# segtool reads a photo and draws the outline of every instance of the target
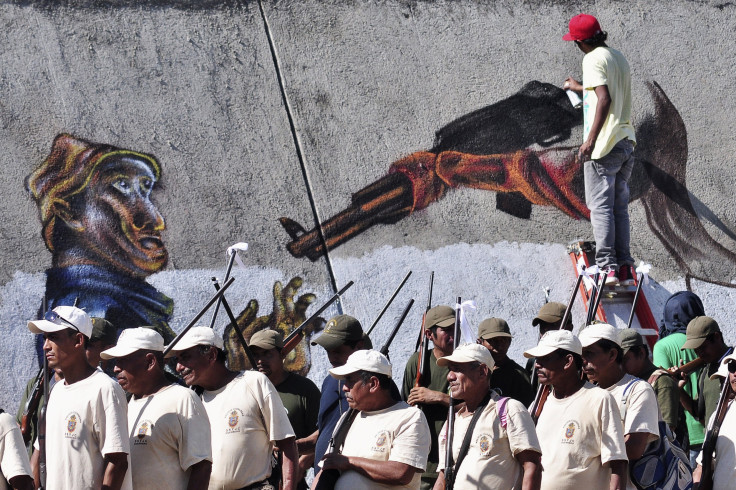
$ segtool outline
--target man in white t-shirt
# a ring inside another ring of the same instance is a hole
[[[344,436],[344,443],[341,451],[327,452],[321,462],[322,469],[313,483],[312,488],[321,480],[334,474],[334,469],[340,473],[335,485],[335,490],[411,489],[416,490],[420,488],[421,473],[425,470],[431,444],[429,427],[423,412],[392,396],[392,365],[384,355],[374,350],[359,350],[350,355],[344,365],[329,370],[331,376],[344,382],[343,389],[351,409],[343,415],[331,437],[339,439]],[[337,434],[342,424],[351,415],[355,416],[346,433]]]
[[[204,389],[201,397],[210,422],[212,455],[212,467],[209,489],[228,489],[273,490],[278,483],[269,482],[272,472],[272,457],[274,446],[280,450],[282,455],[281,473],[283,490],[294,490],[296,483],[298,456],[294,434],[285,409],[276,389],[264,374],[255,371],[235,372],[229,370],[226,365],[226,355],[223,349],[223,340],[207,327],[193,327],[178,341],[169,354],[177,357],[177,370],[188,386],[197,386]]]
[[[583,365],[581,342],[569,330],[548,331],[540,340],[538,346],[523,353],[526,358],[535,357],[537,374],[540,385],[551,385],[551,391],[544,404],[537,423],[537,433],[542,452],[542,490],[622,490],[626,488],[627,474],[627,461],[622,422],[618,406],[608,392],[582,380],[580,374]]]
[[[0,490],[6,490],[10,488],[21,490],[32,490],[34,483],[26,449],[19,426],[13,417],[6,413],[0,412]]]
[[[631,79],[629,65],[622,53],[605,45],[607,33],[601,30],[598,20],[591,15],[579,14],[570,20],[568,33],[563,36],[563,40],[573,41],[585,55],[582,62],[583,76],[582,84],[569,76],[562,88],[580,93],[583,98],[584,126],[583,143],[578,152],[578,160],[584,163],[585,194],[596,245],[596,265],[607,273],[606,285],[634,284],[633,260],[629,248],[630,236],[628,206],[629,196],[628,182],[634,166],[635,131],[631,122]]]
[[[542,475],[541,450],[531,415],[519,401],[509,398],[499,398],[490,388],[490,379],[494,364],[494,359],[486,347],[478,344],[467,344],[457,347],[452,355],[440,358],[437,365],[449,367],[448,379],[453,398],[465,401],[455,417],[452,445],[454,466],[453,471],[455,488],[486,488],[536,490],[540,488]],[[433,489],[440,490],[446,489],[445,459],[447,444],[447,423],[445,423],[439,437],[439,465],[440,475]],[[467,437],[470,444],[463,459],[459,461],[460,449]],[[478,417],[472,432],[468,434],[469,425]]]
[[[613,396],[618,406],[623,423],[627,457],[631,463],[641,458],[650,443],[657,442],[659,435],[659,411],[656,396],[650,384],[625,372],[622,365],[623,359],[623,350],[620,344],[619,330],[608,324],[593,324],[583,329],[579,335],[584,363],[583,369],[589,381],[606,390]],[[627,476],[627,490],[637,489]]]
[[[732,490],[736,481],[736,411],[733,399],[728,402],[728,408],[719,430],[712,463],[713,490]],[[711,379],[718,377],[726,378],[726,382],[730,383],[732,395],[736,393],[736,354],[730,354],[723,359],[720,367],[717,372],[711,375]],[[702,450],[697,459],[697,467],[693,474],[695,484],[701,483],[703,455]],[[708,427],[712,427],[713,419],[718,415],[715,411],[708,422]]]
[[[51,370],[59,369],[64,374],[64,380],[55,384],[49,396],[46,415],[46,490],[78,488],[93,489],[107,488],[114,490],[132,488],[129,467],[129,442],[127,426],[127,405],[124,392],[118,384],[98,368],[94,368],[88,363],[85,350],[93,329],[90,317],[81,309],[71,306],[58,306],[46,314],[44,319],[28,322],[28,329],[35,334],[44,334],[43,350]],[[35,484],[40,485],[37,462],[38,450],[33,455]]]
[[[195,392],[167,380],[164,371],[164,338],[152,328],[141,327],[123,330],[115,346],[100,353],[102,360],[116,359],[114,370],[121,388],[132,395],[128,407],[128,423],[130,438],[132,479],[134,488],[147,489],[202,489],[208,486],[211,467],[210,426],[204,407]]]

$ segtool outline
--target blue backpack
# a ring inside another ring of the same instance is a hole
[[[693,488],[693,478],[688,456],[678,444],[674,436],[666,422],[659,420],[659,439],[649,445],[640,459],[629,463],[629,471],[631,480],[639,490],[689,490]],[[622,397],[622,419],[625,419],[628,402],[629,389],[640,379],[631,381],[625,388]]]

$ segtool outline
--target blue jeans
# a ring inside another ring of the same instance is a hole
[[[628,204],[630,196],[628,182],[635,162],[633,142],[624,138],[616,144],[608,154],[599,159],[585,162],[584,167],[585,195],[596,244],[596,263],[599,268],[610,268],[615,269],[623,265],[633,265],[634,261],[629,251],[630,235]]]

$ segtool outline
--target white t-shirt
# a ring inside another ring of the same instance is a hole
[[[194,391],[172,383],[151,396],[130,399],[128,410],[128,426],[130,430],[131,463],[133,486],[137,489],[185,489],[188,484],[191,466],[204,460],[211,461],[210,425],[203,404]]]
[[[50,393],[47,409],[46,428],[46,444],[47,490],[64,489],[100,489],[103,481],[105,455],[116,453],[130,454],[129,439],[127,424],[127,402],[122,388],[98,367],[92,375],[71,385],[61,382],[56,383]],[[128,469],[122,488],[132,490],[131,473]],[[130,469],[130,457],[127,465]]]
[[[209,489],[237,489],[264,480],[271,475],[271,458],[274,442],[295,436],[280,398],[275,388],[264,374],[253,371],[240,372],[230,383],[217,391],[203,391],[202,398],[210,423],[213,463]]]
[[[616,401],[620,411],[624,428],[624,435],[635,433],[650,433],[649,442],[657,441],[659,437],[658,421],[660,417],[656,395],[648,382],[635,377],[629,374],[625,374],[622,379],[606,389]],[[636,490],[636,486],[631,481],[627,471],[627,490]],[[629,388],[624,398],[624,391],[630,382],[634,382]],[[623,401],[626,400],[627,407],[624,412]]]
[[[24,475],[32,476],[28,455],[25,446],[20,429],[16,421],[10,414],[2,413],[0,416],[0,490],[6,490],[10,487],[5,482],[17,476]]]
[[[507,427],[503,429],[498,411],[498,398],[490,400],[484,409],[476,424],[468,451],[455,477],[456,489],[472,488],[476,485],[481,488],[520,489],[523,474],[521,464],[515,459],[516,455],[525,450],[541,451],[534,424],[530,414],[521,403],[513,399],[508,399],[506,403],[506,413]],[[456,461],[473,414],[459,411],[455,419],[453,441],[453,460]],[[438,469],[444,469],[447,437],[447,424],[445,423],[439,437],[439,462]]]
[[[541,490],[593,490],[609,488],[611,471],[608,462],[618,460],[627,460],[622,423],[618,407],[613,398],[607,391],[586,382],[583,387],[571,396],[561,399],[555,398],[553,393],[548,397],[537,423],[537,433],[542,451],[542,463],[543,469]]]
[[[716,456],[713,461],[713,490],[732,490],[736,481],[736,409],[733,401],[731,401],[721,426],[716,443],[715,452]],[[697,464],[702,465],[703,452],[701,451],[697,459]],[[711,417],[708,423],[709,427],[716,414],[715,412]]]
[[[418,469],[409,484],[392,486],[377,483],[354,471],[343,472],[336,483],[335,490],[407,489],[419,490],[420,486],[421,474],[426,468],[427,459],[431,445],[431,438],[428,424],[424,415],[419,409],[401,401],[385,409],[371,412],[360,412],[355,418],[346,437],[342,452],[343,455],[360,457],[380,461],[394,461],[406,464]]]

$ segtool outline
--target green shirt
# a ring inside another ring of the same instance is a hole
[[[425,472],[422,476],[421,485],[422,490],[431,489],[438,476],[437,469],[439,458],[438,436],[447,418],[448,408],[440,404],[431,404],[421,407],[429,425],[431,437],[431,447]],[[446,378],[449,373],[449,368],[438,366],[432,349],[429,354],[430,382],[428,388],[445,394],[449,393],[449,383]],[[415,352],[408,360],[405,370],[402,388],[402,397],[406,401],[416,380],[418,353]]]
[[[664,374],[660,371],[652,386],[657,397],[658,404],[663,420],[671,427],[677,427],[678,423],[680,407],[679,394],[679,389],[676,382],[671,376]],[[640,378],[648,381],[656,370],[655,366],[641,374]]]
[[[317,430],[317,423],[320,401],[320,390],[312,381],[307,378],[294,373],[288,373],[286,379],[276,387],[276,389],[287,411],[288,418],[291,424],[297,440],[308,436]]]

